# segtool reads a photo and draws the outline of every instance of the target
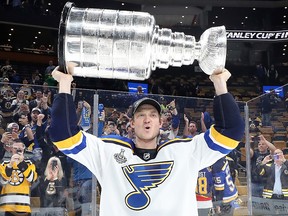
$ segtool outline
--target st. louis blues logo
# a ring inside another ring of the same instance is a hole
[[[142,210],[146,208],[150,204],[151,200],[147,192],[151,189],[155,188],[166,180],[170,173],[173,167],[173,161],[165,161],[167,162],[162,162],[146,164],[129,165],[122,168],[125,175],[128,180],[135,190],[129,193],[125,198],[125,202],[128,207],[133,210]]]

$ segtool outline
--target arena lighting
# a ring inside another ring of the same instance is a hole
[[[288,40],[288,30],[278,31],[252,31],[246,30],[227,30],[226,32],[227,40],[237,40],[256,41],[283,41]]]

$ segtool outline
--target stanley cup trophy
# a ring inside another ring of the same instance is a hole
[[[157,68],[167,68],[170,66],[192,65],[195,59],[198,61],[200,67],[206,74],[210,74],[218,67],[224,67],[226,58],[226,31],[224,26],[208,28],[202,35],[197,43],[195,37],[178,32],[172,33],[171,29],[164,28],[160,29],[155,23],[154,17],[148,13],[142,12],[109,10],[105,9],[83,8],[76,8],[73,3],[67,2],[63,10],[59,28],[58,55],[60,67],[67,73],[69,65],[69,71],[73,76],[135,80],[144,80],[149,78],[152,71]]]

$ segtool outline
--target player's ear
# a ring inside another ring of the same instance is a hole
[[[162,128],[163,120],[163,119],[160,115],[159,122],[160,126],[159,124],[159,129]]]
[[[134,130],[135,126],[134,121],[132,116],[132,120],[131,118],[130,123],[131,128],[133,128]]]

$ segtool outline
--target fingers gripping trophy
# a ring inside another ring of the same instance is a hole
[[[167,68],[170,66],[179,66],[193,64],[194,60],[198,61],[200,67],[206,74],[210,75],[217,68],[224,68],[226,57],[226,31],[224,26],[214,27],[207,29],[201,36],[199,42],[196,41],[194,36],[186,35],[180,32],[173,32],[169,29],[165,28],[160,28],[155,23],[154,17],[148,13],[142,12],[109,10],[105,9],[85,8],[77,8],[72,2],[67,2],[63,9],[59,27],[58,48],[58,57],[61,70],[67,73],[69,67],[69,72],[74,76],[117,79],[136,80],[144,80],[150,78],[151,72],[158,68]]]

